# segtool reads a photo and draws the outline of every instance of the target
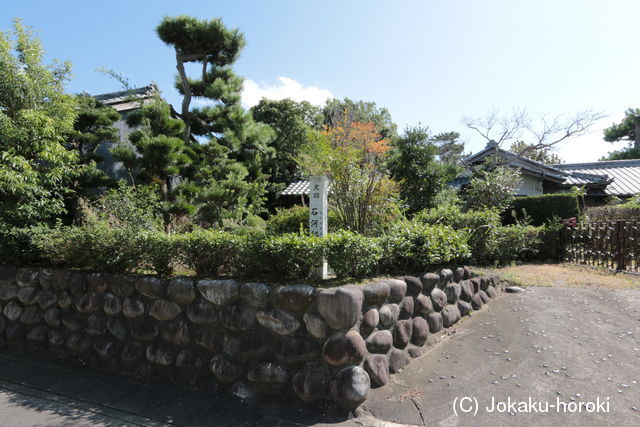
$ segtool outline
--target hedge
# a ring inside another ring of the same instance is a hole
[[[18,229],[0,232],[0,264],[29,265],[44,265],[53,267],[112,272],[130,272],[171,274],[178,268],[186,268],[194,271],[198,276],[214,276],[223,275],[277,280],[306,279],[318,268],[323,257],[327,258],[338,277],[362,277],[382,272],[406,272],[406,268],[417,271],[425,271],[430,266],[456,262],[468,258],[467,233],[442,226],[432,226],[407,222],[394,228],[388,235],[381,237],[369,237],[346,231],[338,231],[321,238],[299,233],[272,235],[267,233],[239,234],[216,230],[197,230],[187,233],[173,234],[151,231],[135,233],[126,229],[115,229],[100,225],[74,227]]]
[[[595,207],[587,208],[586,214],[590,222],[591,221],[604,221],[627,220],[640,221],[640,206],[633,204],[623,204],[619,205],[615,205]]]
[[[539,226],[554,221],[554,219],[563,219],[580,216],[580,210],[577,197],[568,193],[555,193],[532,196],[525,196],[516,198],[509,209],[503,213],[503,220],[505,224],[513,224],[516,217],[519,221],[527,218],[531,218],[531,225]]]

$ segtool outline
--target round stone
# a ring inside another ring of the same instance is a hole
[[[38,276],[38,280],[39,284],[42,289],[50,289],[51,287],[51,282],[53,274],[53,271],[48,269],[43,269],[45,270],[40,270],[40,272]]]
[[[174,319],[182,311],[179,305],[172,301],[161,299],[153,301],[149,310],[149,315],[160,321],[165,321]]]
[[[460,282],[462,279],[463,281],[465,271],[463,267],[459,267],[454,270],[453,271],[453,280],[456,282]]]
[[[113,294],[109,293],[104,295],[103,302],[103,311],[108,315],[115,315],[119,314],[122,310],[122,303],[121,299]]]
[[[271,351],[273,342],[272,336],[264,330],[259,329],[255,329],[245,333],[242,335],[229,339],[224,342],[224,352],[230,356],[240,361],[245,361],[254,360],[262,357],[267,353]]]
[[[4,307],[3,312],[4,316],[9,320],[13,322],[17,321],[20,317],[22,313],[23,309],[19,303],[12,301]]]
[[[188,322],[184,320],[180,319],[181,320],[176,319],[162,324],[161,333],[163,339],[173,344],[178,345],[184,345],[190,342],[190,335]]]
[[[187,310],[187,316],[190,321],[196,324],[212,324],[217,322],[218,318],[218,310],[216,305],[207,301],[199,301],[190,304]]]
[[[303,337],[287,337],[280,342],[276,350],[276,357],[279,362],[286,364],[293,364],[310,361],[318,358],[320,351],[316,342],[311,339]]]
[[[94,350],[100,359],[110,359],[116,355],[118,351],[118,349],[113,340],[103,337],[99,337],[94,339],[93,346]]]
[[[362,287],[364,298],[365,304],[370,305],[377,306],[386,302],[389,296],[390,290],[389,285],[385,282],[381,281],[368,284]]]
[[[47,341],[48,332],[48,328],[42,325],[31,328],[26,334],[26,339],[30,341],[41,343]]]
[[[340,366],[350,364],[359,364],[363,359],[366,353],[366,348],[365,343],[361,336],[355,331],[351,330],[346,333],[339,332],[334,334],[325,342],[322,353],[325,361],[331,365],[336,366]]]
[[[16,282],[19,287],[28,287],[39,284],[38,283],[39,270],[21,268],[17,270],[15,278]]]
[[[416,317],[412,319],[413,325],[412,330],[411,343],[417,346],[423,346],[426,342],[428,337],[429,331],[429,327],[428,323],[424,318],[420,317]]]
[[[461,314],[459,310],[457,305],[446,305],[441,312],[443,321],[443,325],[446,329],[450,327],[460,320]]]
[[[257,391],[264,394],[277,394],[281,393],[288,383],[289,377],[286,367],[274,362],[268,361],[261,361],[250,369],[247,375],[247,378],[250,382],[253,388]]]
[[[471,278],[472,271],[470,267],[468,266],[464,266],[464,272],[463,279],[467,280]]]
[[[414,310],[414,298],[410,296],[408,296],[404,298],[399,307],[400,309],[399,318],[402,319],[407,319],[411,318]]]
[[[131,297],[125,299],[123,304],[122,311],[125,316],[130,319],[136,318],[144,315],[146,311],[146,306],[144,302],[141,298],[135,297]]]
[[[82,313],[92,313],[102,308],[102,303],[103,295],[99,293],[94,292],[80,296],[77,300],[75,305],[77,310]]]
[[[466,316],[470,314],[473,310],[471,304],[468,302],[461,300],[459,300],[457,304],[460,312],[461,316]]]
[[[173,349],[169,347],[164,346],[157,344],[152,344],[147,347],[146,352],[146,357],[149,362],[162,366],[170,366],[173,364],[175,355]]]
[[[315,338],[320,340],[324,338],[326,334],[327,329],[327,325],[321,317],[316,315],[312,313],[304,313],[303,319],[306,328],[309,333]]]
[[[61,321],[61,311],[59,308],[53,307],[49,307],[44,313],[44,319],[47,324],[48,325],[52,327],[56,327],[60,325]]]
[[[17,296],[19,288],[16,285],[4,283],[0,286],[0,301],[6,302],[14,299],[18,297]]]
[[[491,298],[495,298],[497,297],[497,293],[494,286],[488,286],[486,290],[486,294]]]
[[[520,293],[524,292],[524,289],[518,286],[509,286],[505,288],[505,291],[508,293]]]
[[[419,277],[412,276],[403,276],[402,278],[407,285],[407,294],[412,296],[416,296],[420,294],[423,289],[423,285]]]
[[[100,336],[105,334],[107,330],[107,318],[104,314],[99,312],[95,312],[87,318],[87,324],[85,329],[86,333],[92,336]]]
[[[138,278],[135,282],[135,288],[139,294],[143,295],[150,298],[155,299],[162,298],[164,295],[164,287],[162,282],[159,278],[151,276],[145,276]]]
[[[243,301],[255,308],[263,309],[269,306],[272,289],[270,285],[263,283],[242,283],[240,286],[240,296]]]
[[[74,332],[68,337],[65,343],[67,349],[74,353],[79,354],[86,352],[90,348],[91,342],[82,334],[78,332]]]
[[[433,273],[424,273],[420,278],[421,282],[423,286],[423,294],[429,295],[434,288],[439,284],[440,280],[440,275]]]
[[[135,341],[130,341],[125,344],[120,355],[120,359],[122,364],[126,366],[132,366],[137,365],[141,362],[145,352],[145,348],[143,344],[139,342]]]
[[[481,282],[480,278],[473,278],[468,280],[470,281],[470,282],[473,287],[473,293],[476,294],[481,290]]]
[[[170,299],[176,302],[181,305],[187,305],[194,301],[196,296],[194,284],[193,280],[189,278],[183,277],[178,277],[180,278],[175,278],[169,281],[167,288],[167,294]]]
[[[363,366],[364,369],[370,377],[372,389],[386,385],[390,378],[389,371],[389,364],[386,356],[381,354],[374,354],[368,356],[365,360]]]
[[[297,319],[285,311],[275,309],[273,310],[256,312],[256,318],[259,324],[279,335],[287,335],[292,333],[299,329],[300,323]]]
[[[402,302],[402,301],[405,296],[407,289],[407,285],[404,280],[396,279],[389,279],[384,281],[389,285],[390,289],[390,293],[388,299],[389,302],[394,303],[398,303]]]
[[[345,408],[351,409],[356,407],[367,399],[371,383],[369,376],[365,370],[358,366],[349,366],[338,371],[331,383],[331,397],[336,403]]]
[[[108,319],[107,324],[107,328],[112,335],[119,340],[123,340],[127,337],[128,333],[128,326],[127,322],[125,318],[120,316],[113,316]]]
[[[219,354],[212,357],[210,363],[210,370],[219,383],[230,383],[235,381],[241,377],[244,372],[242,367],[234,363],[223,355]]]
[[[391,349],[393,342],[393,336],[389,330],[380,330],[374,332],[367,338],[365,342],[367,349],[370,353],[374,353],[385,354]]]
[[[85,328],[85,317],[76,311],[72,309],[65,309],[62,314],[62,324],[68,329],[72,331],[77,331]]]
[[[385,328],[389,328],[393,326],[399,318],[400,310],[399,306],[396,304],[385,304],[380,307],[379,314],[380,324]]]
[[[158,336],[159,330],[156,322],[148,317],[139,317],[129,321],[131,334],[135,339],[142,341],[148,341],[152,340]]]
[[[176,366],[181,369],[196,369],[198,370],[206,366],[209,361],[209,356],[205,353],[201,351],[190,348],[186,348],[179,352],[176,358]]]
[[[461,292],[461,287],[459,283],[458,283],[453,282],[449,283],[445,286],[444,291],[447,297],[447,302],[450,304],[456,304],[460,296]]]
[[[115,274],[109,278],[109,287],[111,288],[111,292],[120,297],[121,298],[125,298],[130,297],[135,289],[136,284],[136,280],[131,276],[124,274]],[[140,280],[145,278],[141,278]]]
[[[76,297],[82,296],[87,293],[87,287],[86,276],[82,273],[74,273],[70,272],[67,277],[68,283],[68,288],[72,295]]]
[[[431,292],[430,296],[434,310],[437,311],[441,311],[447,303],[447,294],[439,288],[434,288]]]
[[[38,303],[42,310],[46,310],[56,304],[57,300],[57,295],[53,292],[47,289],[40,292],[38,296]]]
[[[393,342],[394,346],[398,348],[403,349],[407,346],[410,340],[412,335],[412,331],[413,323],[411,320],[399,320],[396,325],[393,331]]]
[[[306,311],[313,301],[316,291],[314,287],[306,285],[291,285],[278,288],[274,293],[274,299],[275,305],[285,310],[295,313],[301,313]]]
[[[234,304],[223,307],[220,313],[220,322],[224,327],[233,331],[243,331],[253,328],[256,321],[256,313],[255,309],[249,306],[238,304]]]
[[[473,284],[472,284],[470,280],[464,280],[460,282],[460,286],[461,290],[460,297],[463,301],[470,302],[474,294]]]
[[[367,336],[377,327],[379,320],[379,314],[377,309],[371,309],[366,311],[362,318],[360,326],[360,331],[363,336]]]
[[[489,303],[491,298],[489,297],[485,291],[481,290],[478,293],[483,303],[484,304],[485,304]]]
[[[52,346],[57,347],[63,346],[66,340],[68,335],[67,331],[61,328],[62,329],[53,329],[49,331],[47,338],[48,343]]]
[[[360,318],[364,299],[362,288],[355,286],[344,286],[342,287],[322,290],[318,295],[317,300],[317,308],[319,312],[324,318],[327,324],[332,328],[338,330],[348,329],[354,326]]]
[[[428,314],[426,319],[429,326],[429,332],[431,333],[435,333],[443,329],[443,319],[441,313],[437,312],[433,312],[433,313]]]
[[[225,280],[201,280],[197,282],[197,289],[204,299],[217,305],[222,305],[226,304],[239,296],[240,284],[238,281],[231,279]]]
[[[439,271],[439,279],[440,277],[439,285],[442,289],[447,284],[453,281],[453,271],[449,269],[445,268]]]
[[[24,305],[30,305],[34,304],[38,301],[39,293],[40,292],[37,288],[33,287],[24,287],[19,289],[17,295],[20,302]]]
[[[407,352],[396,348],[392,348],[388,355],[389,365],[389,371],[392,373],[397,373],[411,362],[411,358]]]
[[[104,293],[108,287],[108,276],[101,273],[91,273],[86,276],[87,285],[90,292]]]
[[[20,322],[25,325],[32,326],[38,324],[42,319],[42,312],[39,307],[35,306],[27,306],[23,311],[20,317]]]
[[[407,350],[408,353],[411,358],[417,358],[423,355],[424,354],[423,350],[419,347],[411,346],[409,346]]]
[[[483,304],[483,301],[480,294],[478,293],[473,295],[471,301],[471,305],[474,310],[480,310]]]
[[[192,330],[193,340],[195,344],[213,353],[221,350],[225,339],[225,334],[223,328],[212,327],[208,325],[194,326],[192,324]]]
[[[426,316],[430,313],[435,312],[431,298],[422,294],[417,296],[414,302],[414,310],[413,315],[415,316],[419,315]]]
[[[331,379],[331,375],[328,366],[321,362],[310,362],[305,364],[302,370],[295,374],[292,380],[292,387],[295,394],[304,401],[309,402],[316,400],[325,399],[329,394],[329,387]]]
[[[73,304],[73,299],[72,295],[68,292],[67,291],[63,291],[58,295],[57,302],[59,307],[63,309],[65,309],[69,307]]]

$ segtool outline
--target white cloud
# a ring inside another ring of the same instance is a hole
[[[307,101],[315,105],[323,105],[327,99],[335,97],[330,91],[313,86],[304,86],[299,82],[293,79],[286,77],[278,77],[279,84],[273,85],[262,83],[258,83],[249,79],[245,80],[242,93],[242,103],[245,108],[249,108],[259,103],[262,98],[277,100],[289,98],[295,101]]]

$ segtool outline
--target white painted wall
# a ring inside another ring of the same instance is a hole
[[[524,196],[537,195],[543,194],[542,181],[539,179],[529,175],[521,174],[522,182],[516,194],[520,196]]]

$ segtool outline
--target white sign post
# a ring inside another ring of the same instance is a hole
[[[310,176],[309,199],[309,206],[310,210],[309,221],[309,225],[310,233],[318,237],[322,237],[326,235],[328,231],[328,178],[325,176]],[[321,268],[317,272],[317,277],[323,280],[328,278],[328,266],[326,260],[323,259]]]

